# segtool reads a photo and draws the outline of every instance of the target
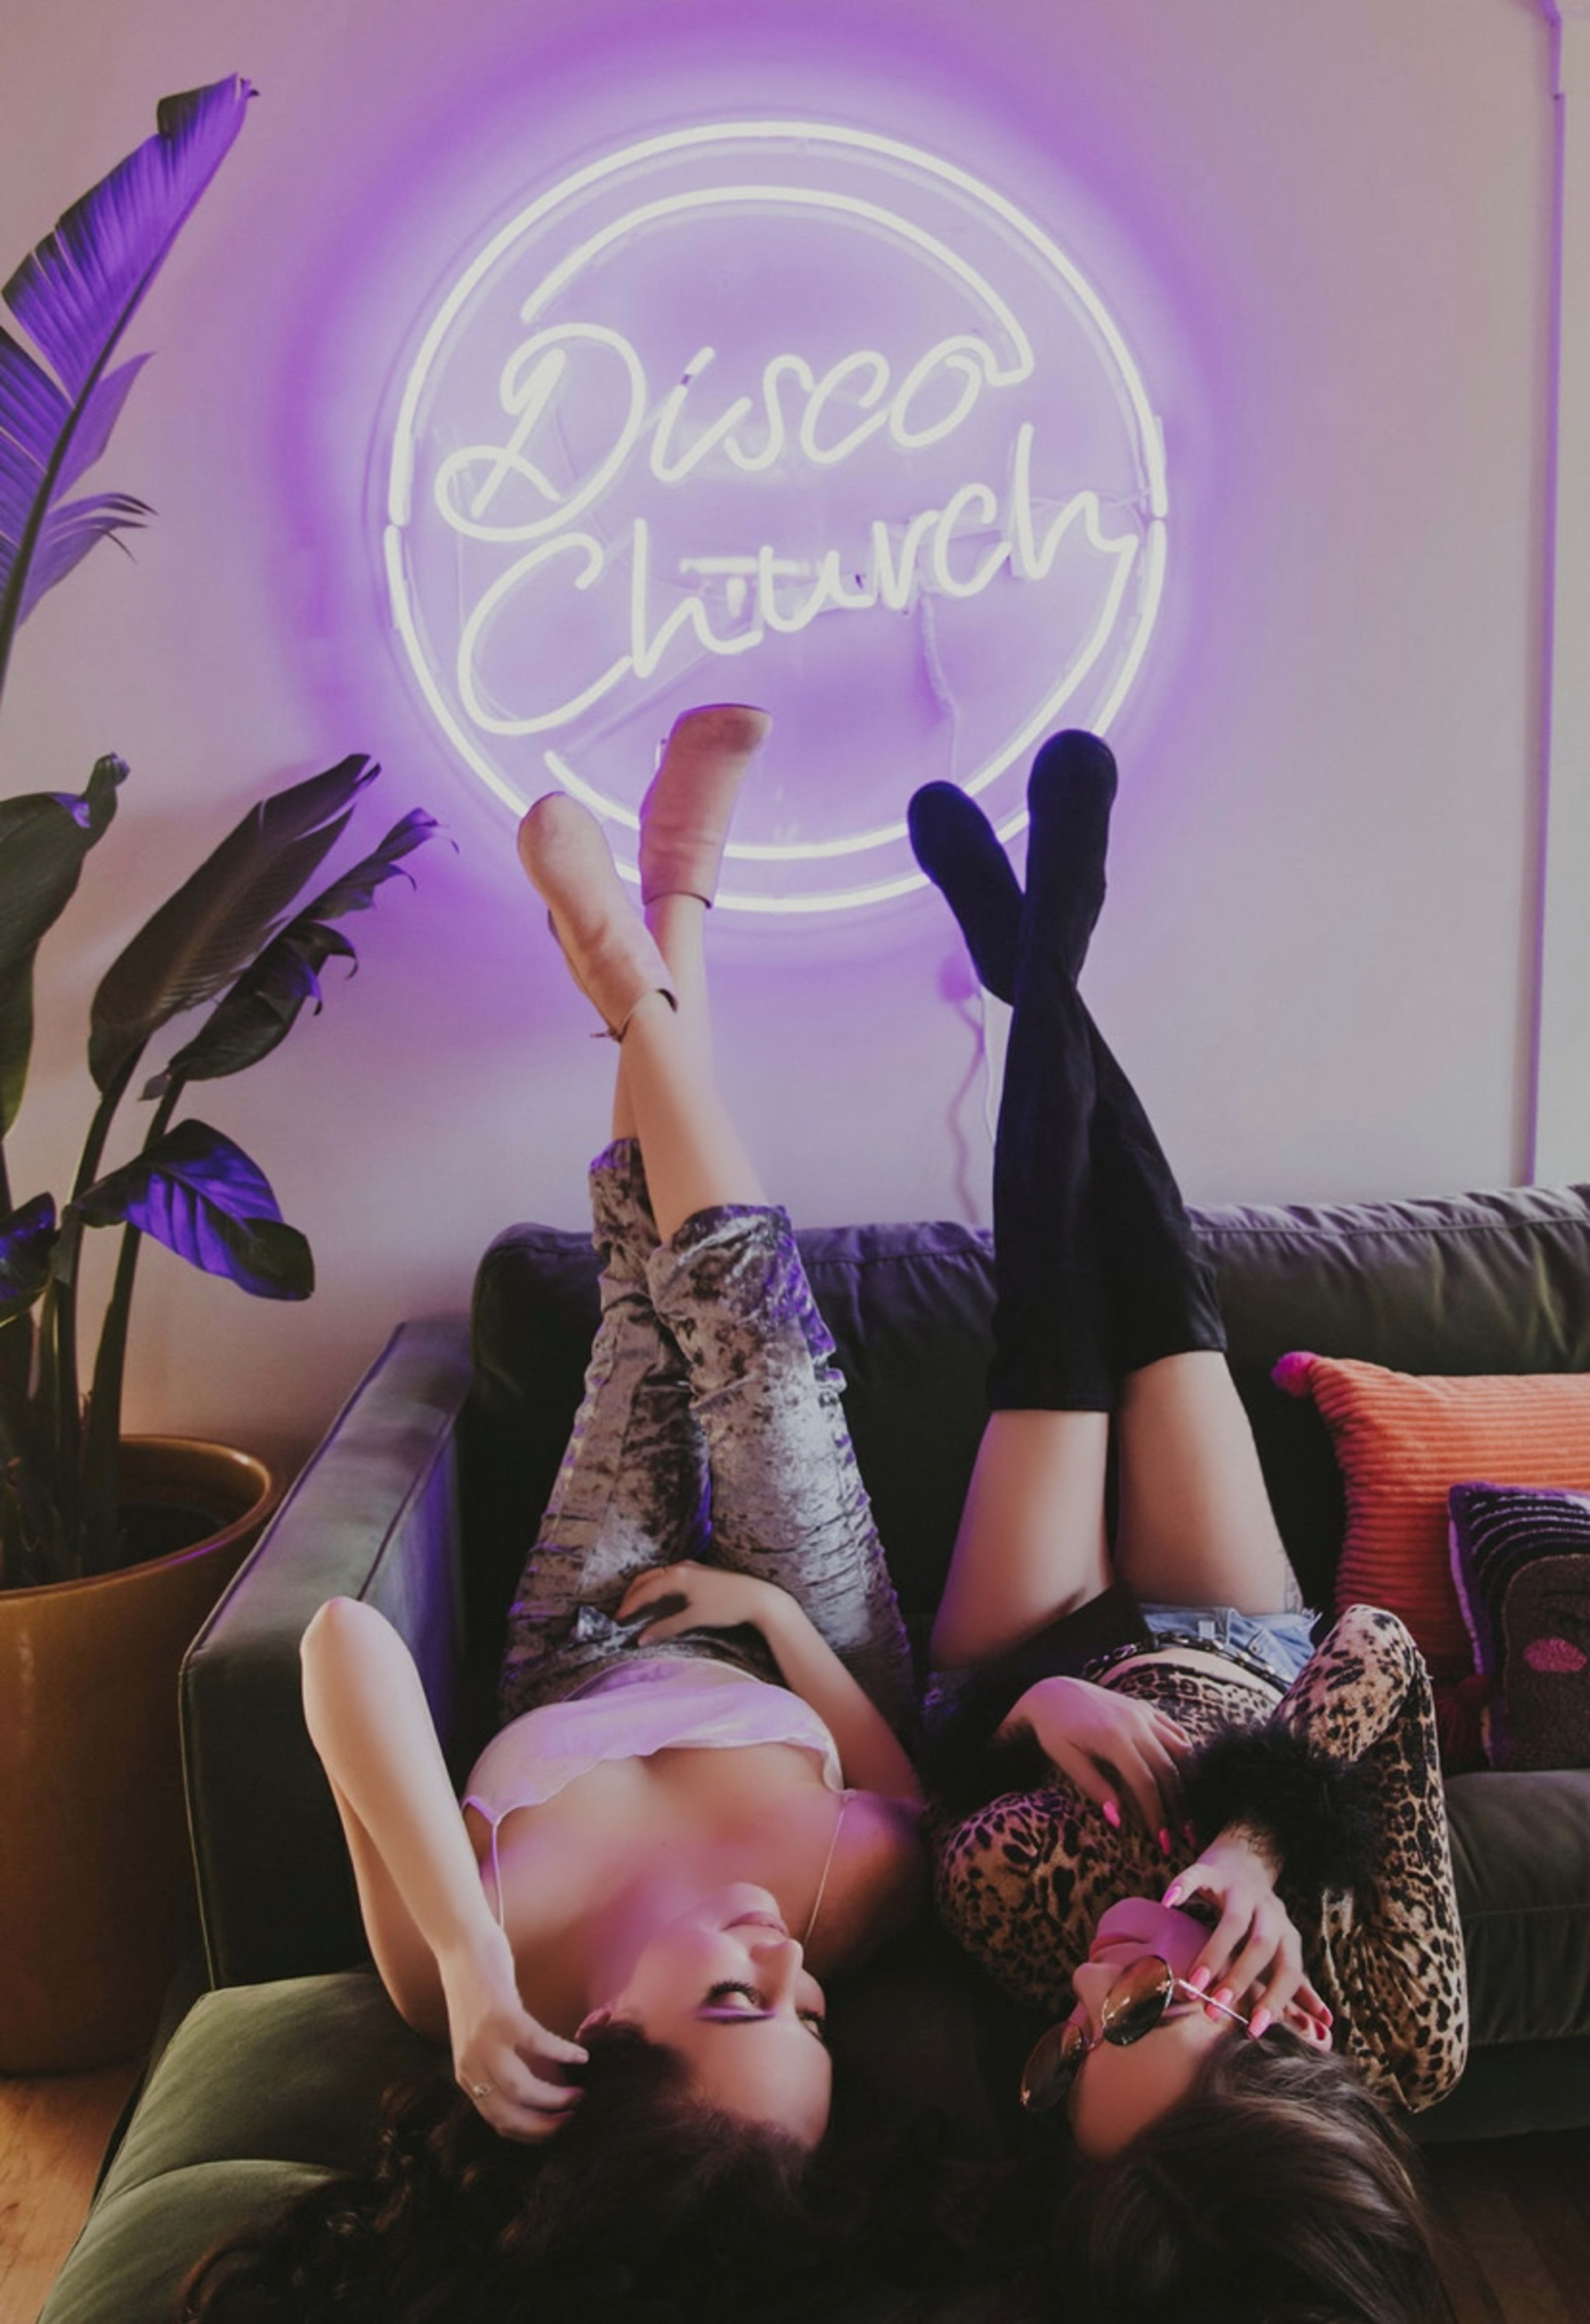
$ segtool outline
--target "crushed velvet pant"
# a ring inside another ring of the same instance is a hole
[[[511,1609],[498,1702],[503,1720],[573,1692],[637,1649],[631,1628],[613,1618],[629,1585],[642,1569],[690,1558],[759,1576],[787,1591],[890,1720],[907,1721],[913,1704],[912,1668],[902,1619],[849,1438],[831,1338],[815,1307],[786,1214],[779,1208],[726,1204],[693,1214],[666,1245],[658,1238],[637,1143],[616,1140],[591,1166],[593,1240],[602,1259],[600,1322],[574,1429]],[[756,1631],[690,1632],[643,1651],[729,1662],[774,1682],[778,1670]]]

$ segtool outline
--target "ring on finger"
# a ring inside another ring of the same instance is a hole
[[[472,2083],[468,2085],[469,2094],[477,2100],[484,2099],[493,2092],[494,2085],[489,2081]]]

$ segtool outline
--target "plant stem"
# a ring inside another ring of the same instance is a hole
[[[77,1352],[77,1306],[83,1221],[68,1206],[54,1255],[52,1277],[44,1299],[45,1348],[51,1369],[56,1487],[63,1541],[71,1572],[79,1576],[84,1569],[81,1499],[82,1419]],[[131,1056],[104,1093],[91,1122],[73,1187],[73,1202],[94,1183],[115,1113],[140,1059],[141,1050]]]
[[[85,1570],[91,1574],[108,1572],[118,1563],[119,1453],[124,1377],[133,1290],[142,1237],[138,1230],[129,1225],[123,1231],[113,1287],[102,1324],[89,1398],[82,1458],[82,1531]],[[179,1080],[167,1088],[143,1141],[144,1152],[165,1133],[185,1085]]]

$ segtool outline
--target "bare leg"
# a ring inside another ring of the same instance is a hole
[[[658,1236],[644,1268],[650,1317],[683,1361],[682,1381],[711,1467],[712,1561],[772,1580],[793,1597],[887,1717],[906,1720],[914,1699],[907,1640],[846,1430],[832,1341],[813,1304],[787,1218],[772,1209],[716,1087],[711,1051],[703,941],[705,901],[688,890],[654,894],[645,915],[656,953],[618,985],[602,985],[610,1025],[622,1029],[616,1128],[637,1143]],[[576,895],[562,876],[547,881],[565,926],[584,928],[597,957],[616,956],[603,925],[629,911],[604,852],[585,836],[575,869]],[[564,808],[563,863],[572,862],[575,832]],[[538,846],[531,846],[532,874],[547,872]]]
[[[709,1074],[712,1069],[709,1002],[704,952],[705,905],[692,895],[666,895],[653,900],[645,909],[644,918],[670,971],[679,1021],[693,1032]],[[639,1131],[625,1064],[626,1047],[620,1044],[614,1094],[611,1134],[614,1139],[638,1137]]]
[[[1126,1376],[1119,1406],[1120,1506],[1114,1561],[1120,1576],[1144,1601],[1231,1606],[1249,1615],[1294,1609],[1302,1602],[1273,1515],[1249,1425],[1223,1356],[1210,1350],[1173,1354]]]
[[[1102,1592],[1111,1580],[1103,1509],[1109,1417],[1099,1412],[1003,1410],[991,1413],[982,1437],[931,1641],[933,1664],[942,1670],[961,1667],[1005,1652]]]
[[[661,994],[643,999],[631,1017],[624,1039],[624,1082],[644,1159],[659,1235],[666,1243],[694,1213],[727,1204],[763,1205],[767,1199],[755,1166],[718,1091],[708,1054],[695,1028],[675,1011]]]

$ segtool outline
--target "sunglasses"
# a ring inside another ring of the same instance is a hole
[[[1163,1958],[1149,1954],[1126,1967],[1109,1987],[1100,2009],[1100,2029],[1098,2034],[1071,2018],[1048,2029],[1030,2052],[1023,2070],[1019,2095],[1024,2107],[1032,2111],[1049,2111],[1065,2099],[1082,2060],[1102,2042],[1117,2047],[1131,2046],[1158,2025],[1179,1994],[1202,2007],[1213,2008],[1245,2028],[1251,2021],[1234,2009],[1218,2003],[1176,1974]]]

